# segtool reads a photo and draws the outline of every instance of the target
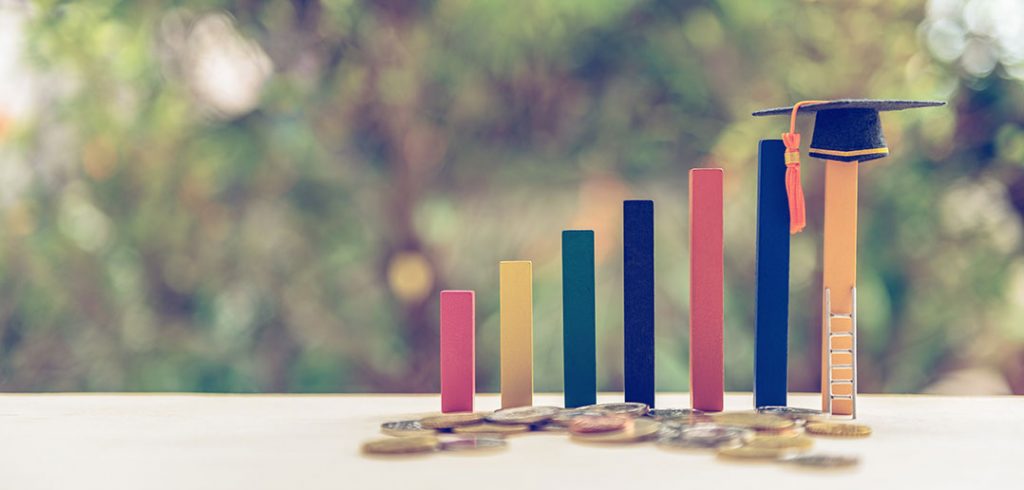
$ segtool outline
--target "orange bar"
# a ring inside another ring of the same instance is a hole
[[[858,167],[858,162],[843,162],[826,160],[823,261],[822,366],[821,384],[823,410],[828,407],[828,396],[827,361],[829,342],[824,307],[824,289],[830,290],[832,313],[851,313],[853,306],[852,290],[856,284]],[[838,415],[851,415],[853,411],[851,400],[832,400],[832,413]],[[845,318],[833,318],[833,332],[851,331],[852,321]],[[832,348],[850,348],[850,338],[837,338],[832,341]],[[852,394],[852,385],[838,384],[832,389],[835,394]],[[850,354],[833,354],[833,364],[849,363]],[[835,371],[833,378],[845,380],[850,373],[849,369]]]

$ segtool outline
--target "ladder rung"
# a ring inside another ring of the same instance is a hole
[[[847,313],[829,313],[830,317],[833,318],[848,319],[852,319],[852,315]]]
[[[830,395],[830,398],[833,399],[852,400],[854,396],[850,395]]]
[[[838,332],[829,332],[829,336],[832,337],[853,337],[853,332],[849,331],[840,331]]]
[[[835,354],[835,353],[846,354],[850,354],[854,353],[852,349],[829,349],[829,352]]]
[[[829,381],[832,384],[851,384],[853,383],[853,379],[833,379]]]
[[[854,365],[850,364],[834,364],[831,366],[833,370],[836,369],[852,369]]]

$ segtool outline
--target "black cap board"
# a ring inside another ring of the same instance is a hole
[[[863,99],[841,99],[830,101],[800,105],[796,112],[812,112],[817,114],[808,155],[822,159],[840,161],[867,161],[887,156],[888,152],[882,130],[879,115],[879,111],[891,111],[945,105],[943,101],[884,100]],[[766,116],[792,114],[793,106],[755,111],[752,116]]]

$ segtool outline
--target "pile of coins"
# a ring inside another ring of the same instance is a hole
[[[376,455],[403,455],[447,451],[480,451],[507,448],[506,436],[542,432],[564,432],[574,441],[591,444],[631,444],[652,442],[668,450],[693,451],[714,451],[721,458],[745,461],[768,461],[814,468],[841,468],[858,465],[859,459],[853,456],[812,453],[815,437],[854,438],[868,437],[872,432],[869,426],[830,420],[817,410],[788,407],[762,407],[754,411],[711,413],[690,409],[650,409],[643,403],[610,403],[567,409],[545,406],[522,407],[503,409],[490,413],[455,413],[435,415],[419,419],[387,422],[381,425],[381,432],[391,437],[367,441],[362,448],[364,453]]]

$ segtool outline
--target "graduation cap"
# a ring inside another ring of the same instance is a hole
[[[821,159],[845,162],[862,162],[885,157],[889,153],[881,127],[879,112],[945,105],[941,101],[885,100],[863,99],[841,99],[832,101],[816,100],[801,101],[792,106],[753,111],[752,116],[790,115],[790,131],[781,136],[786,147],[785,160],[787,166],[786,183],[791,215],[791,233],[798,233],[805,225],[804,197],[800,182],[799,161],[800,134],[795,131],[795,123],[798,112],[814,112],[816,117],[809,155]]]

